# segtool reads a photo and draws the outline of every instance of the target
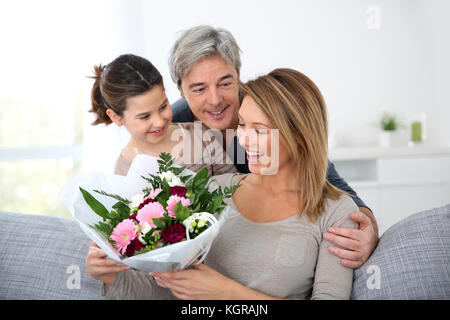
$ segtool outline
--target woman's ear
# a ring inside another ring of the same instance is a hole
[[[112,122],[114,122],[117,126],[121,126],[122,125],[122,121],[120,116],[115,113],[112,109],[107,109],[106,114],[108,115]]]

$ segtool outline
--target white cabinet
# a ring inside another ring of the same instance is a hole
[[[380,231],[384,231],[388,228],[411,214],[450,203],[450,183],[446,182],[440,183],[427,183],[414,185],[410,184],[386,185],[380,186],[380,222]]]
[[[380,235],[391,226],[410,215],[418,212],[450,203],[450,148],[435,148],[423,146],[411,148],[404,147],[394,148],[351,148],[330,150],[330,160],[334,162],[338,172],[373,211],[379,226]]]

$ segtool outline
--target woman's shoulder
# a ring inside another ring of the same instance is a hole
[[[176,122],[174,123],[171,124],[181,129],[191,132],[194,131],[194,122]]]
[[[353,200],[349,195],[343,194],[337,199],[326,198],[325,203],[325,209],[320,218],[322,227],[326,229],[326,230],[333,225],[339,225],[347,227],[357,227],[357,224],[350,219],[349,214],[354,213],[359,211],[358,207]]]
[[[242,179],[249,174],[244,174],[236,172],[232,172],[234,173],[227,173],[213,176],[212,179],[213,179],[215,184],[222,187],[222,188],[227,187],[238,184],[241,179]]]

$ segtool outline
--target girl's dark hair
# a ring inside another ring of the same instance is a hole
[[[107,125],[112,122],[106,112],[108,108],[112,110],[121,117],[126,108],[126,102],[127,98],[140,95],[159,85],[163,87],[163,82],[161,74],[151,62],[144,58],[131,54],[125,54],[118,57],[106,66],[98,65],[94,66],[94,76],[89,78],[96,79],[91,92],[92,109],[88,112],[96,113],[97,118],[91,125],[103,123]]]

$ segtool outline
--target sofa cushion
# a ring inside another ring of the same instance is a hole
[[[390,228],[383,234],[376,249],[366,263],[354,272],[354,280],[351,299],[406,299],[410,300],[423,299],[450,299],[450,204],[443,207],[437,208],[414,214],[401,221]]]
[[[88,275],[85,269],[85,259],[89,248],[90,240],[83,232],[76,221],[67,219],[45,216],[0,212],[0,299],[100,299],[101,282],[93,279]]]

